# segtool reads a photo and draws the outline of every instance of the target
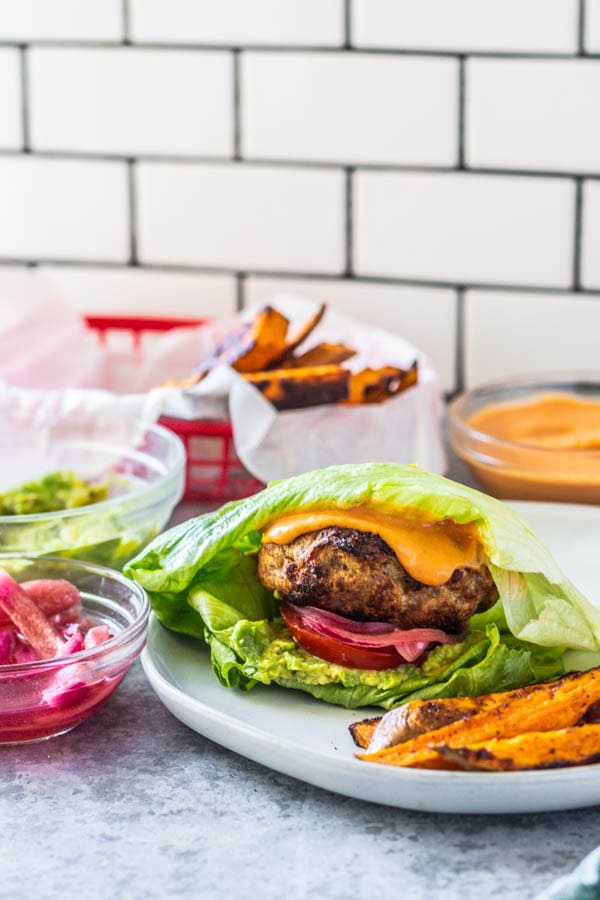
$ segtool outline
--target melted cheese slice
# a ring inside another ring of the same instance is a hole
[[[457,569],[469,566],[479,566],[484,561],[476,527],[470,524],[462,525],[449,520],[435,521],[423,521],[401,517],[361,507],[349,509],[334,509],[310,510],[281,517],[269,524],[263,533],[263,543],[288,544],[301,535],[333,526],[374,533],[380,536],[395,553],[400,563],[413,578],[422,583],[436,586],[445,583]]]

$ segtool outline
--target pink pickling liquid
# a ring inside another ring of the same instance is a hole
[[[0,712],[0,743],[32,741],[62,733],[71,729],[85,720],[105,703],[123,679],[125,670],[110,678],[103,678],[94,683],[62,692],[60,705],[54,706],[47,702],[42,695],[50,689],[57,672],[68,670],[69,666],[67,662],[62,669],[53,670],[51,674],[31,674],[12,676],[0,672],[0,690],[2,698]]]
[[[62,624],[56,616],[54,620],[64,642],[59,655],[64,661],[63,665],[50,665],[19,671],[11,667],[16,663],[28,663],[37,659],[37,655],[18,632],[11,626],[0,629],[0,655],[4,664],[0,664],[0,743],[34,741],[67,731],[79,724],[103,705],[120,683],[125,673],[121,667],[112,667],[107,673],[94,670],[97,663],[75,662],[72,655],[82,650],[100,646],[111,636],[106,626],[95,624],[79,612],[68,616],[69,621]]]

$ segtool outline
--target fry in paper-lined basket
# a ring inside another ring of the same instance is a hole
[[[358,373],[353,373],[338,365],[311,366],[304,368],[278,369],[243,375],[245,379],[252,384],[279,410],[295,409],[325,404],[344,403],[352,404],[380,402],[393,396],[416,382],[416,363],[408,371],[389,366],[381,369],[366,369]]]
[[[299,355],[286,357],[282,367],[291,368],[308,367],[326,365],[341,364],[356,355],[356,350],[344,344],[323,342]]]
[[[348,397],[347,402],[353,404],[382,402],[402,392],[417,383],[418,367],[416,360],[409,369],[405,370],[390,366],[375,369],[367,368],[350,376]]]
[[[355,373],[341,367],[342,363],[356,355],[355,349],[342,343],[324,342],[297,354],[296,350],[303,344],[322,319],[326,310],[325,304],[321,304],[318,310],[288,339],[289,320],[270,305],[257,312],[252,320],[244,323],[223,339],[213,352],[208,355],[189,377],[167,382],[165,386],[191,387],[201,381],[211,370],[220,365],[229,365],[257,387],[279,410],[298,409],[324,404],[345,403],[379,403],[405,390],[416,383],[418,376],[416,360],[409,369],[387,366],[375,369],[367,368]]]
[[[279,410],[295,409],[325,404],[339,403],[347,398],[350,372],[337,365],[327,365],[305,368],[273,370],[244,375],[245,379],[252,384]]]

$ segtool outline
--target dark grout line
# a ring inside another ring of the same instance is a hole
[[[128,46],[131,44],[131,18],[130,13],[129,0],[121,0],[123,31],[123,45]]]
[[[466,107],[466,82],[465,71],[466,65],[465,56],[459,57],[458,76],[458,157],[457,164],[459,170],[465,170],[465,151]]]
[[[31,109],[29,83],[28,46],[24,44],[19,46],[19,62],[20,74],[21,96],[21,116],[22,138],[22,153],[31,153],[30,107]]]
[[[137,205],[136,190],[135,167],[135,160],[130,158],[127,162],[128,167],[127,171],[128,203],[130,255],[129,266],[139,266],[137,239]]]
[[[583,217],[583,179],[579,177],[576,181],[575,200],[574,223],[573,271],[573,290],[578,292],[581,291],[581,248]]]
[[[523,285],[510,283],[498,284],[479,282],[450,282],[406,277],[357,275],[349,277],[342,272],[303,272],[284,270],[249,269],[242,270],[218,266],[155,262],[145,262],[137,265],[144,270],[165,272],[232,276],[241,278],[245,281],[250,277],[279,280],[302,281],[320,281],[382,285],[460,291],[476,290],[490,292],[511,292],[515,293],[564,295],[572,292],[571,286],[557,287],[538,285]],[[51,267],[88,268],[97,268],[119,270],[127,270],[130,266],[129,261],[59,258],[30,258],[0,257],[0,266],[25,266],[33,264]],[[600,300],[600,286],[597,290],[584,288],[577,291],[578,296]]]
[[[233,164],[247,167],[309,169],[344,171],[350,168],[354,171],[369,171],[387,173],[426,173],[451,175],[456,173],[456,165],[430,165],[378,163],[364,163],[353,161],[317,161],[297,159],[272,159],[261,157],[245,157],[233,160],[230,156],[217,156],[141,153],[133,157],[126,153],[95,152],[64,150],[45,150],[37,149],[30,154],[40,158],[57,159],[75,159],[85,161],[109,161],[126,162],[131,159],[140,162],[189,165],[214,165]],[[573,180],[579,178],[590,180],[600,180],[600,171],[592,172],[557,171],[553,170],[543,171],[538,170],[465,166],[464,173],[476,176],[481,175],[501,177]],[[11,149],[0,149],[0,158],[20,156],[24,152]]]
[[[242,127],[241,120],[241,69],[240,48],[235,48],[232,53],[233,75],[233,158],[236,162],[241,160]]]
[[[242,272],[238,272],[236,275],[236,309],[238,313],[245,308],[246,302],[245,288],[246,286],[246,273]]]
[[[579,0],[578,9],[577,42],[578,40],[578,54],[582,56],[587,55],[585,49],[586,14],[586,0]]]
[[[382,46],[330,45],[298,45],[247,43],[242,45],[236,44],[209,44],[198,42],[132,41],[126,38],[111,40],[37,39],[28,40],[28,45],[58,48],[66,48],[79,47],[87,49],[94,48],[101,49],[122,46],[124,42],[129,46],[142,50],[161,50],[217,52],[230,51],[238,49],[269,53],[289,52],[294,53],[338,53],[350,50],[354,53],[377,55],[456,58],[462,57],[528,60],[573,60],[580,54],[574,52],[494,51],[470,50],[466,48],[459,50],[433,50],[425,48],[395,48]],[[19,47],[23,43],[16,40],[0,40],[0,47]],[[590,59],[600,59],[600,52],[584,54]]]
[[[351,4],[352,0],[344,0],[343,15],[344,37],[343,49],[347,50],[354,49],[352,46],[352,25]]]
[[[464,287],[460,286],[457,291],[455,351],[455,389],[456,393],[462,392],[465,387],[465,335],[466,331],[465,326],[465,294]]]
[[[346,278],[351,278],[353,274],[354,256],[354,230],[353,226],[354,218],[354,168],[348,167],[345,171],[345,258],[346,262],[344,274]]]

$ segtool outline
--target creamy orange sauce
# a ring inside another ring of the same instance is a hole
[[[471,427],[500,439],[542,448],[559,449],[600,449],[600,402],[566,395],[541,395],[524,402],[492,405],[485,407],[472,415],[467,422]]]
[[[498,496],[525,499],[543,499],[582,502],[600,502],[600,401],[566,394],[548,394],[536,396],[520,402],[491,405],[476,412],[467,420],[470,427],[507,443],[493,448],[494,465],[489,465],[472,458],[467,459],[486,489]]]
[[[422,521],[398,516],[363,507],[355,507],[348,509],[334,509],[310,510],[281,517],[269,524],[263,533],[263,543],[287,544],[301,535],[332,526],[344,527],[377,534],[391,547],[401,564],[412,577],[427,585],[439,585],[445,583],[458,568],[481,565],[482,556],[477,529],[474,525],[460,525],[448,520],[440,521]]]

